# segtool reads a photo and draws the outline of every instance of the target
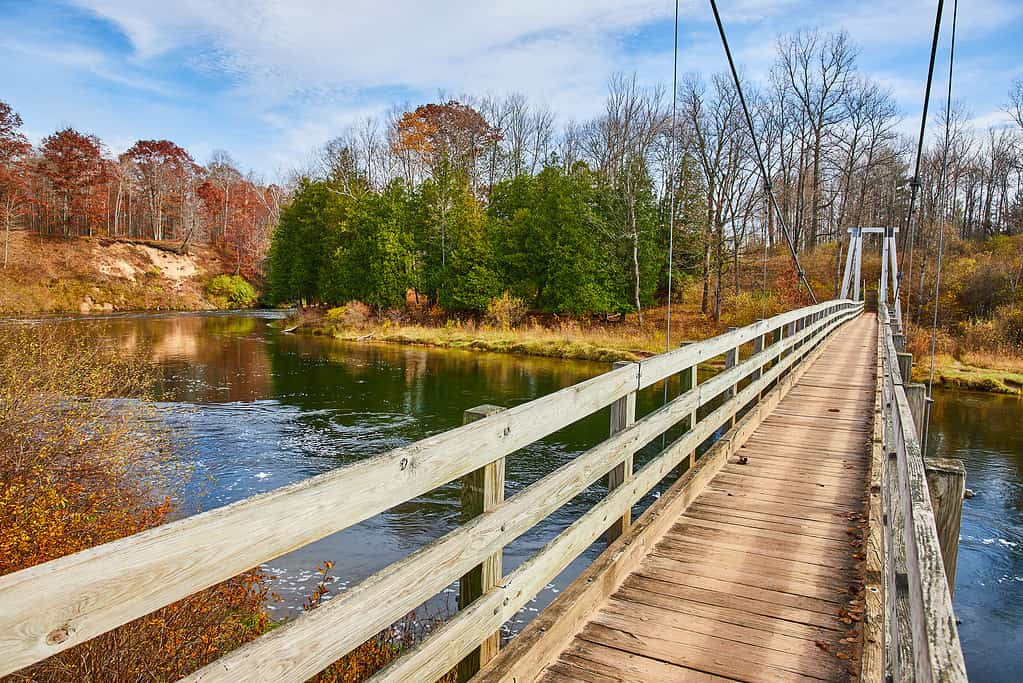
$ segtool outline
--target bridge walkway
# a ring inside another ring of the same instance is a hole
[[[867,314],[841,328],[798,382],[615,591],[587,620],[568,646],[538,677],[544,682],[586,681],[849,680],[858,665],[862,592],[861,548],[867,490],[876,378],[876,315]]]

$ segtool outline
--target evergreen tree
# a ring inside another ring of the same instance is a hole
[[[495,186],[490,211],[498,224],[495,242],[504,279],[511,293],[528,300],[536,307],[553,312],[579,314],[620,310],[623,301],[614,292],[613,268],[608,268],[608,255],[602,216],[598,213],[593,177],[586,166],[580,163],[567,172],[557,167],[547,167],[537,176],[520,176]]]

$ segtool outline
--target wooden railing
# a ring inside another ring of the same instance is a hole
[[[952,597],[935,520],[935,509],[928,488],[928,478],[917,430],[912,401],[907,395],[909,360],[900,347],[901,334],[883,303],[879,308],[878,340],[880,368],[880,437],[883,454],[879,484],[883,519],[883,546],[880,555],[883,578],[884,633],[883,668],[895,681],[966,681],[967,677],[953,610]],[[944,554],[955,552],[952,544]]]
[[[838,326],[860,314],[864,304],[840,299],[793,311],[636,363],[621,364],[609,372],[522,405],[503,410],[490,407],[469,415],[463,426],[307,480],[0,578],[0,676],[20,669],[325,536],[344,529],[452,481],[463,479],[467,521],[448,534],[380,571],[325,604],[290,621],[184,679],[191,681],[304,681],[461,579],[460,611],[429,638],[376,676],[380,680],[435,680],[458,665],[463,679],[496,651],[498,629],[603,533],[624,533],[632,506],[674,469],[695,459],[695,451],[785,376]],[[505,501],[503,497],[503,458],[607,406],[614,406],[610,437]],[[501,576],[501,549],[604,476],[608,478],[609,494],[513,572]],[[662,407],[636,421],[635,393],[680,373],[688,389]],[[689,429],[636,472],[632,454],[681,422]],[[724,356],[726,368],[700,385],[695,381],[697,365]],[[717,401],[714,409],[697,422],[697,409]]]

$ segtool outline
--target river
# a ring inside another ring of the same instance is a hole
[[[181,482],[180,505],[184,513],[207,510],[303,479],[459,425],[465,409],[487,403],[512,407],[605,371],[607,364],[378,344],[361,344],[281,332],[275,324],[279,313],[119,316],[105,320],[63,319],[60,324],[85,325],[126,350],[145,348],[161,370],[162,417],[174,430],[178,453],[192,468],[189,480]],[[965,502],[955,598],[969,674],[975,681],[1014,681],[1023,669],[1023,422],[1023,401],[1013,397],[947,392],[935,396],[930,452],[965,460],[968,486],[978,494]],[[459,486],[453,483],[264,565],[283,600],[269,606],[276,618],[295,614],[317,582],[316,565],[325,560],[333,561],[331,596],[449,531],[459,523]],[[546,475],[607,435],[609,415],[607,409],[507,458],[507,496]],[[505,572],[519,565],[602,497],[603,487],[596,484],[505,549]],[[506,634],[515,633],[603,549],[598,541],[505,627]],[[420,609],[420,614],[442,617],[455,609],[455,585]],[[660,388],[641,393],[637,412],[641,415],[660,404]]]

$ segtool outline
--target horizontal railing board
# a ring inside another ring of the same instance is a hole
[[[209,682],[245,679],[258,675],[262,680],[303,681],[445,588],[459,576],[551,514],[621,462],[630,453],[645,445],[732,384],[743,368],[736,367],[707,381],[703,386],[685,393],[513,496],[485,516],[479,517],[404,559],[384,569],[313,612],[302,616],[215,662],[184,680]],[[682,437],[690,450],[718,430],[713,416],[723,416],[744,403],[730,400]],[[766,351],[763,357],[772,357],[804,338],[802,334]],[[746,403],[756,395],[752,389],[739,395]],[[755,359],[750,359],[746,369],[755,366]],[[297,652],[292,643],[303,643]],[[769,382],[775,375],[767,375],[763,382]],[[603,518],[604,528],[612,520]],[[815,328],[806,328],[806,336]],[[631,480],[626,488],[635,488]]]
[[[635,389],[638,379],[635,365],[615,370],[484,419],[286,487],[11,574],[0,577],[0,675],[10,673],[325,536],[348,527],[449,482],[594,413]],[[47,637],[57,629],[68,636],[62,640]]]
[[[646,388],[688,367],[699,364],[729,351],[743,344],[750,343],[757,337],[793,322],[817,313],[831,309],[862,309],[862,303],[847,301],[831,301],[777,315],[725,333],[704,341],[694,343],[641,361],[639,388]]]

